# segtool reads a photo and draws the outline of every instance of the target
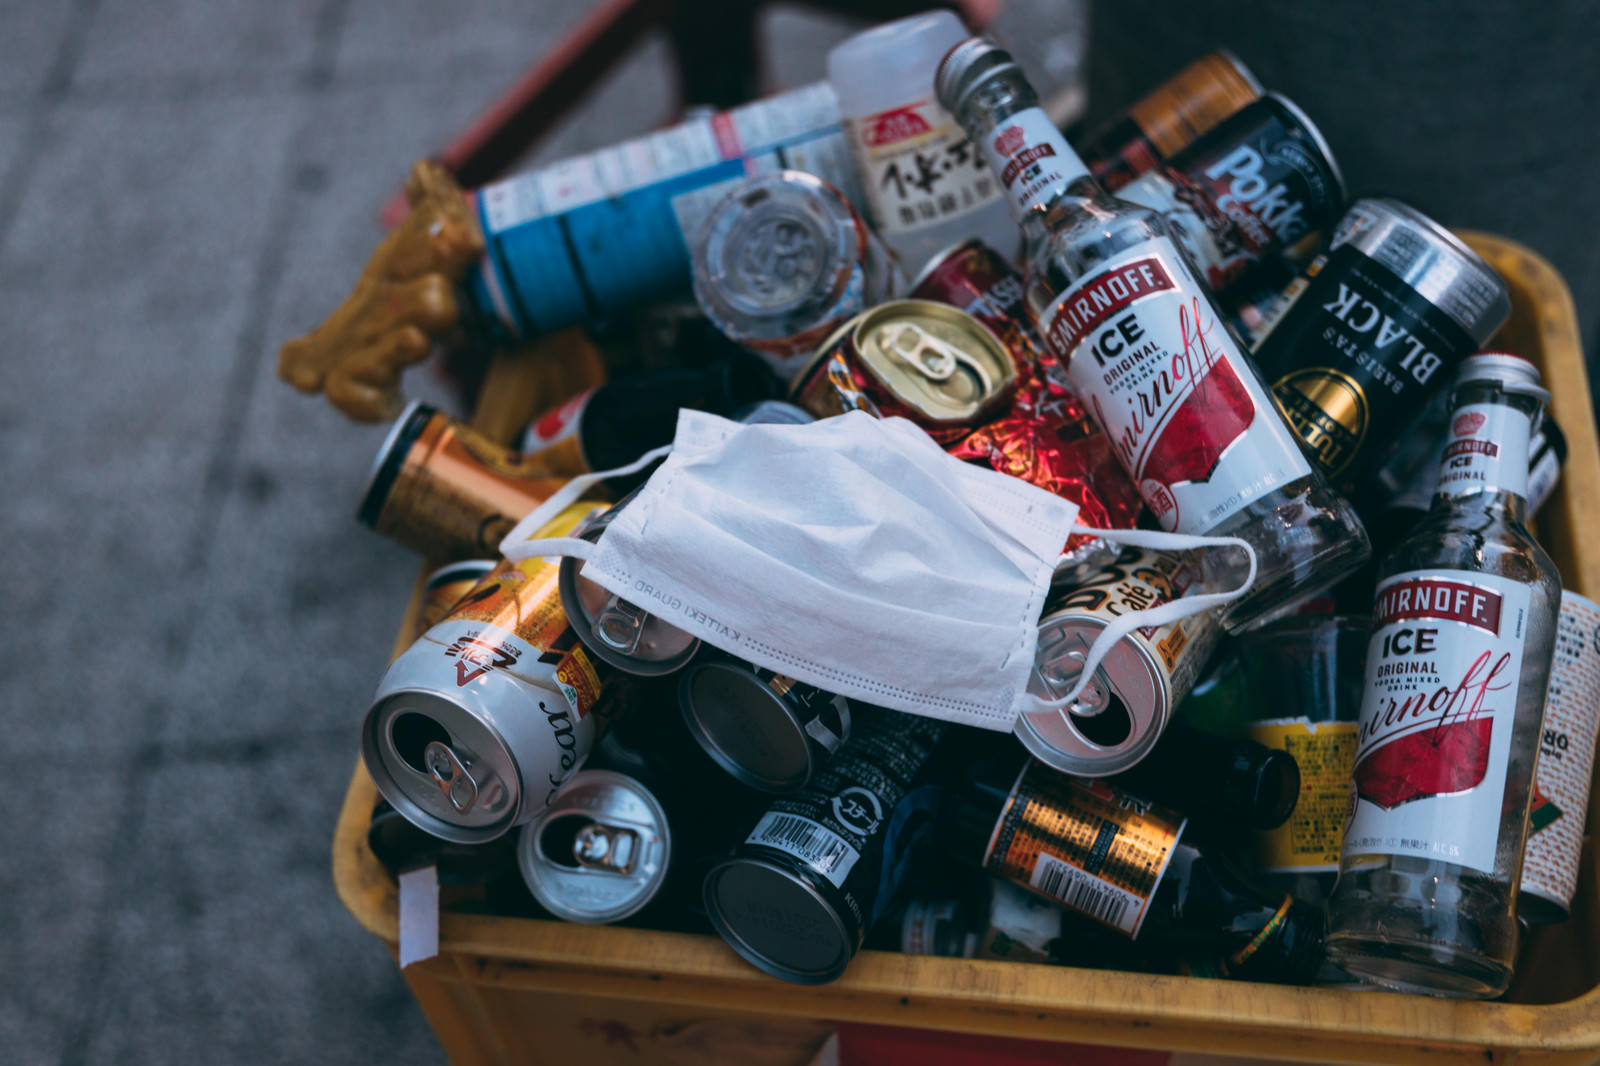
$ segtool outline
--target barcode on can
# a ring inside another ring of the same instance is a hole
[[[777,812],[767,812],[757,824],[745,842],[777,849],[792,855],[839,887],[860,857],[858,852],[845,840],[822,824],[802,816]]]
[[[1085,872],[1048,854],[1040,852],[1030,880],[1030,887],[1057,900],[1067,907],[1120,930],[1130,936],[1136,935],[1142,921],[1144,900],[1135,894]]]

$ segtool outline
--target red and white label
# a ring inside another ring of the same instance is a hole
[[[1499,576],[1463,571],[1408,571],[1382,581],[1377,590],[1353,778],[1353,809],[1343,845],[1343,856],[1404,855],[1445,861],[1487,872],[1493,871],[1531,595],[1528,586]]]
[[[1501,402],[1466,405],[1454,414],[1442,453],[1436,492],[1454,496],[1464,496],[1487,491],[1509,491],[1526,499],[1528,488],[1528,443],[1532,423],[1527,414]]]
[[[1002,194],[981,153],[974,148],[959,125],[931,98],[845,122],[875,225],[880,234],[893,235],[944,222],[975,211],[997,199]]]
[[[987,135],[983,147],[990,165],[1010,199],[1014,216],[1020,217],[1045,204],[1074,181],[1089,174],[1088,169],[1042,109],[1031,108],[1020,111],[1006,119]]]
[[[1164,529],[1197,534],[1211,530],[1254,500],[1311,473],[1295,437],[1283,421],[1170,240],[1162,236],[1121,254],[1057,299],[1039,319],[1041,333],[1066,368],[1070,386],[1082,397]]]

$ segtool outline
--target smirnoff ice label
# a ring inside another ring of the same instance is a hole
[[[1163,529],[1196,534],[1210,531],[1256,499],[1311,473],[1300,447],[1170,239],[1161,236],[1120,254],[1058,298],[1040,318],[1041,333],[1065,366],[1070,385],[1087,404]]]
[[[1464,405],[1453,414],[1442,453],[1436,492],[1452,496],[1464,496],[1483,492],[1509,491],[1526,498],[1528,490],[1528,445],[1531,425],[1527,414],[1501,402]],[[1515,457],[1512,464],[1503,461],[1506,456]]]
[[[1444,861],[1493,873],[1531,597],[1530,587],[1496,575],[1452,570],[1421,570],[1401,573],[1381,582],[1376,595],[1353,777],[1352,807],[1343,845],[1343,856],[1404,855]]]

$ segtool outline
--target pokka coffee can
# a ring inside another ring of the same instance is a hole
[[[362,761],[381,792],[401,815],[435,836],[461,844],[492,840],[536,816],[584,761],[605,724],[593,712],[600,695],[600,676],[560,609],[556,565],[537,558],[517,563],[502,561],[441,619],[393,662],[381,680],[362,727]],[[534,536],[566,536],[600,505],[584,501],[566,508]]]
[[[860,947],[867,931],[890,901],[883,890],[901,864],[906,819],[897,818],[913,805],[900,803],[927,772],[947,725],[937,720],[862,706],[851,741],[799,792],[777,798],[730,857],[711,868],[704,882],[704,904],[713,927],[735,951],[762,971],[804,985],[823,983],[840,977]]]
[[[1175,155],[1213,127],[1262,95],[1261,85],[1247,67],[1230,52],[1221,49],[1201,56],[1131,106],[1127,111],[1090,133],[1078,147],[1080,156],[1103,187],[1115,191]]]
[[[900,281],[896,262],[839,190],[820,178],[794,169],[753,176],[735,187],[710,213],[692,249],[694,291],[701,308],[728,338],[760,355],[780,378],[787,382],[807,362],[819,343],[850,317],[892,296]]]
[[[1043,764],[1071,775],[1097,777],[1119,773],[1137,764],[1156,744],[1180,701],[1187,695],[1221,636],[1219,612],[1211,611],[1128,634],[1107,654],[1080,696],[1081,712],[1063,708],[1028,711],[1019,716],[1014,731],[1027,749]],[[1064,697],[1077,682],[1090,646],[1099,633],[1121,615],[1175,600],[1203,579],[1197,567],[1178,554],[1124,547],[1114,561],[1080,584],[1053,587],[1041,614],[1035,669],[1028,691],[1045,698]]]
[[[679,707],[690,733],[709,757],[742,784],[769,793],[788,793],[804,787],[850,736],[852,719],[847,699],[727,655],[708,655],[688,667],[679,677]]]
[[[1176,234],[1215,293],[1224,294],[1250,279],[1265,262],[1282,257],[1291,247],[1328,230],[1338,221],[1344,204],[1344,180],[1325,140],[1310,119],[1285,97],[1270,92],[1223,121],[1161,167],[1151,170],[1121,190],[1119,197],[1160,211],[1173,223]]]
[[[357,513],[358,521],[431,559],[444,560],[497,556],[500,542],[522,516],[555,493],[566,481],[541,461],[502,446],[477,430],[415,400],[400,415],[378,453]]]
[[[672,855],[672,841],[666,811],[650,790],[633,778],[608,770],[584,770],[574,775],[553,795],[548,806],[520,831],[516,862],[531,894],[539,904],[559,918],[579,923],[600,924],[620,921],[640,911],[661,891]]]
[[[1016,362],[1004,342],[972,315],[953,307],[925,300],[896,300],[880,305],[849,320],[819,346],[812,361],[794,377],[789,399],[820,419],[857,409],[876,415],[905,417],[927,428],[973,427],[1002,410],[1015,391],[1018,375]]]
[[[1535,780],[1517,909],[1519,918],[1538,924],[1563,921],[1569,916],[1579,874],[1600,713],[1600,606],[1575,592],[1563,591]]]
[[[1507,285],[1491,266],[1445,228],[1408,205],[1392,199],[1357,200],[1337,225],[1327,255],[1317,257],[1292,287],[1293,295],[1255,350],[1255,357],[1290,425],[1301,438],[1306,453],[1336,485],[1348,487],[1365,480],[1388,458],[1389,449],[1452,378],[1459,361],[1481,348],[1510,315]]]
[[[430,573],[425,580],[417,618],[414,636],[419,637],[439,621],[498,564],[494,559],[474,559],[449,564]]]
[[[669,624],[658,615],[582,577],[583,561],[569,557],[560,562],[559,586],[561,601],[569,622],[581,641],[595,656],[621,671],[642,676],[661,676],[682,668],[695,654],[702,642],[684,631]],[[596,543],[638,490],[608,509],[593,516],[574,531],[574,535]],[[654,607],[655,602],[642,592],[638,598]]]

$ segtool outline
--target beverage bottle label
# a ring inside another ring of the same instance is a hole
[[[928,99],[846,122],[861,169],[865,195],[879,232],[887,236],[912,231],[969,213],[998,199],[1002,191],[985,164],[984,155],[971,144],[962,128],[934,100]]]

